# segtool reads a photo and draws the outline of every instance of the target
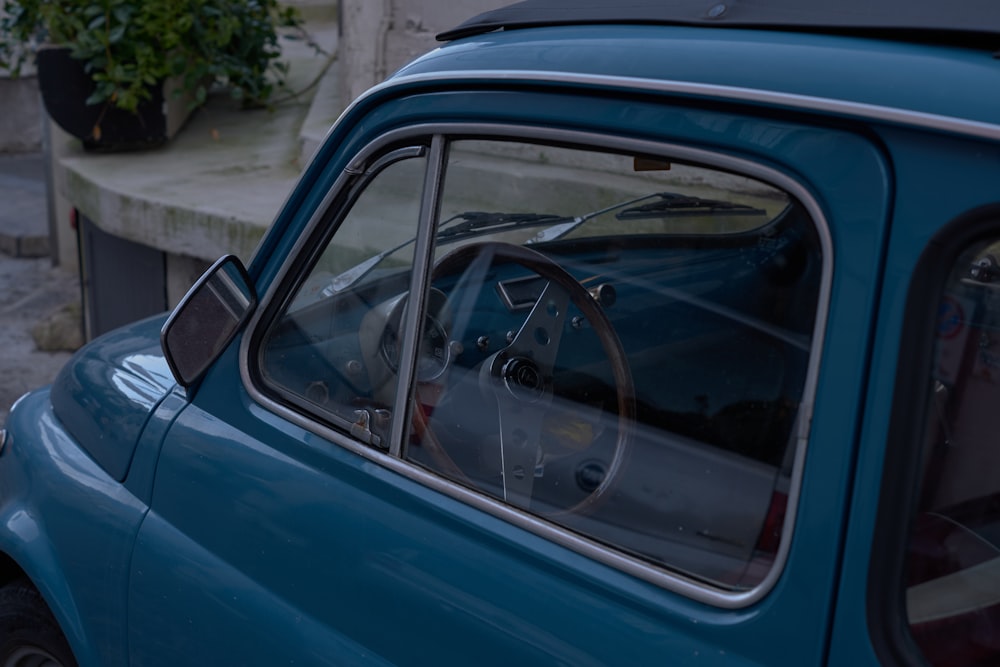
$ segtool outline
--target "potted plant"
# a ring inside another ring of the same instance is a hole
[[[37,55],[39,83],[47,110],[56,122],[91,148],[122,148],[162,143],[180,128],[180,122],[163,117],[164,101],[187,112],[204,102],[210,86],[218,83],[228,88],[232,96],[248,106],[264,104],[276,86],[282,84],[288,67],[280,59],[278,27],[302,28],[302,18],[295,8],[279,6],[278,0],[3,0],[0,22],[0,65],[16,75],[32,56]]]

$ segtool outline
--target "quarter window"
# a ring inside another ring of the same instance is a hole
[[[356,186],[361,193],[326,247],[314,253],[296,291],[277,316],[261,347],[263,381],[271,394],[371,446],[389,449],[411,464],[566,532],[655,568],[666,568],[721,589],[740,590],[756,587],[772,568],[781,540],[813,340],[823,258],[813,223],[795,197],[760,180],[659,156],[502,140],[453,139],[437,165],[422,158],[395,163]],[[426,211],[427,256],[421,265],[415,255],[418,211]],[[413,267],[427,265],[426,275],[414,276]],[[400,393],[399,378],[412,380]],[[392,432],[403,439],[390,448]]]
[[[358,193],[346,215],[336,228],[336,242],[326,244],[312,260],[312,268],[292,293],[261,350],[261,369],[268,386],[280,392],[282,399],[310,412],[320,411],[324,418],[350,430],[354,424],[373,415],[383,422],[394,393],[398,351],[393,332],[385,325],[391,311],[399,318],[398,308],[406,292],[413,259],[412,239],[417,232],[421,197],[427,163],[422,146],[395,151],[374,162],[369,172],[354,186]],[[366,432],[369,444],[382,445],[385,433],[364,421],[355,431]]]

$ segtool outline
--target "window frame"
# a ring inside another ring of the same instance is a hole
[[[279,312],[283,312],[295,297],[295,292],[338,230],[369,184],[390,166],[403,160],[425,158],[428,166],[421,187],[421,197],[425,197],[433,154],[430,145],[410,143],[376,152],[374,157],[362,153],[351,162],[318,208],[318,212],[288,256],[299,260],[291,262],[291,266],[283,267],[276,281],[282,288],[273,292],[259,310],[268,309],[267,318],[254,318],[248,328],[257,337],[265,332]],[[260,369],[263,365],[263,345],[256,344],[257,351],[253,368],[257,384],[265,385],[283,401],[293,406],[297,410],[325,420],[341,430],[351,432],[351,423],[330,411],[322,413],[302,401],[300,396],[274,383],[268,383]],[[245,357],[241,356],[241,371],[246,385]],[[258,319],[264,319],[269,323],[262,327],[255,326]],[[416,224],[417,234],[423,223],[421,216]],[[338,193],[338,197],[330,197],[334,193]]]
[[[243,338],[240,351],[241,380],[253,401],[301,428],[437,492],[528,531],[551,542],[647,582],[696,601],[723,609],[743,609],[763,599],[780,579],[788,557],[799,500],[829,308],[835,258],[831,232],[824,211],[810,189],[790,175],[760,161],[667,141],[645,140],[584,131],[493,123],[426,123],[393,130],[372,141],[359,151],[334,183],[279,268]],[[315,416],[292,409],[271,396],[259,370],[262,340],[289,293],[297,287],[314,256],[315,246],[332,238],[356,196],[358,177],[391,146],[431,145],[418,225],[410,294],[422,294],[418,308],[408,309],[404,329],[414,332],[424,313],[437,212],[450,142],[468,138],[531,142],[629,154],[660,155],[695,165],[750,177],[782,190],[799,201],[813,222],[822,254],[821,275],[807,371],[793,436],[795,452],[787,507],[777,554],[768,574],[756,587],[739,591],[720,588],[648,562],[588,538],[425,469],[400,456],[409,415],[419,336],[407,336],[402,352],[396,398],[407,408],[403,419],[393,419],[389,452],[374,448],[318,420]]]
[[[926,416],[929,405],[936,335],[934,326],[947,282],[962,254],[976,244],[1000,237],[1000,202],[971,209],[943,226],[928,243],[915,264],[906,299],[901,331],[911,334],[900,341],[878,505],[874,527],[866,593],[867,623],[876,654],[886,664],[911,664],[924,662],[923,654],[910,633],[905,596],[906,553],[914,523],[921,484],[923,449],[915,451],[912,445],[925,440]]]

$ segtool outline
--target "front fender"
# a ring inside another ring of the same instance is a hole
[[[58,621],[81,667],[127,665],[127,585],[131,552],[138,527],[148,508],[90,458],[68,434],[53,412],[47,388],[25,396],[12,410],[7,422],[8,442],[0,454],[0,550],[16,562],[39,590]]]
[[[159,315],[110,332],[82,347],[59,373],[52,386],[50,399],[56,414],[72,437],[115,479],[121,481],[127,475],[140,435],[156,407],[176,384],[160,347],[160,331],[165,316]]]

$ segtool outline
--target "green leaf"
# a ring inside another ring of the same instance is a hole
[[[95,105],[104,102],[108,99],[108,96],[103,94],[98,90],[96,90],[86,99],[85,104],[88,105]]]
[[[127,24],[131,22],[134,12],[134,7],[123,5],[115,8],[113,12],[114,17],[120,24]]]
[[[0,0],[0,68],[19,67],[20,55],[11,45],[41,36],[56,39],[71,46],[72,56],[82,61],[86,72],[97,84],[90,103],[110,103],[125,109],[133,109],[149,95],[148,88],[169,75],[182,75],[184,89],[201,103],[207,100],[206,80],[225,83],[234,99],[244,100],[244,106],[261,102],[273,93],[275,85],[283,86],[289,65],[280,61],[281,50],[276,28],[290,26],[302,31],[302,15],[293,7],[282,6],[277,0]],[[293,37],[313,43],[305,32],[297,32]]]

